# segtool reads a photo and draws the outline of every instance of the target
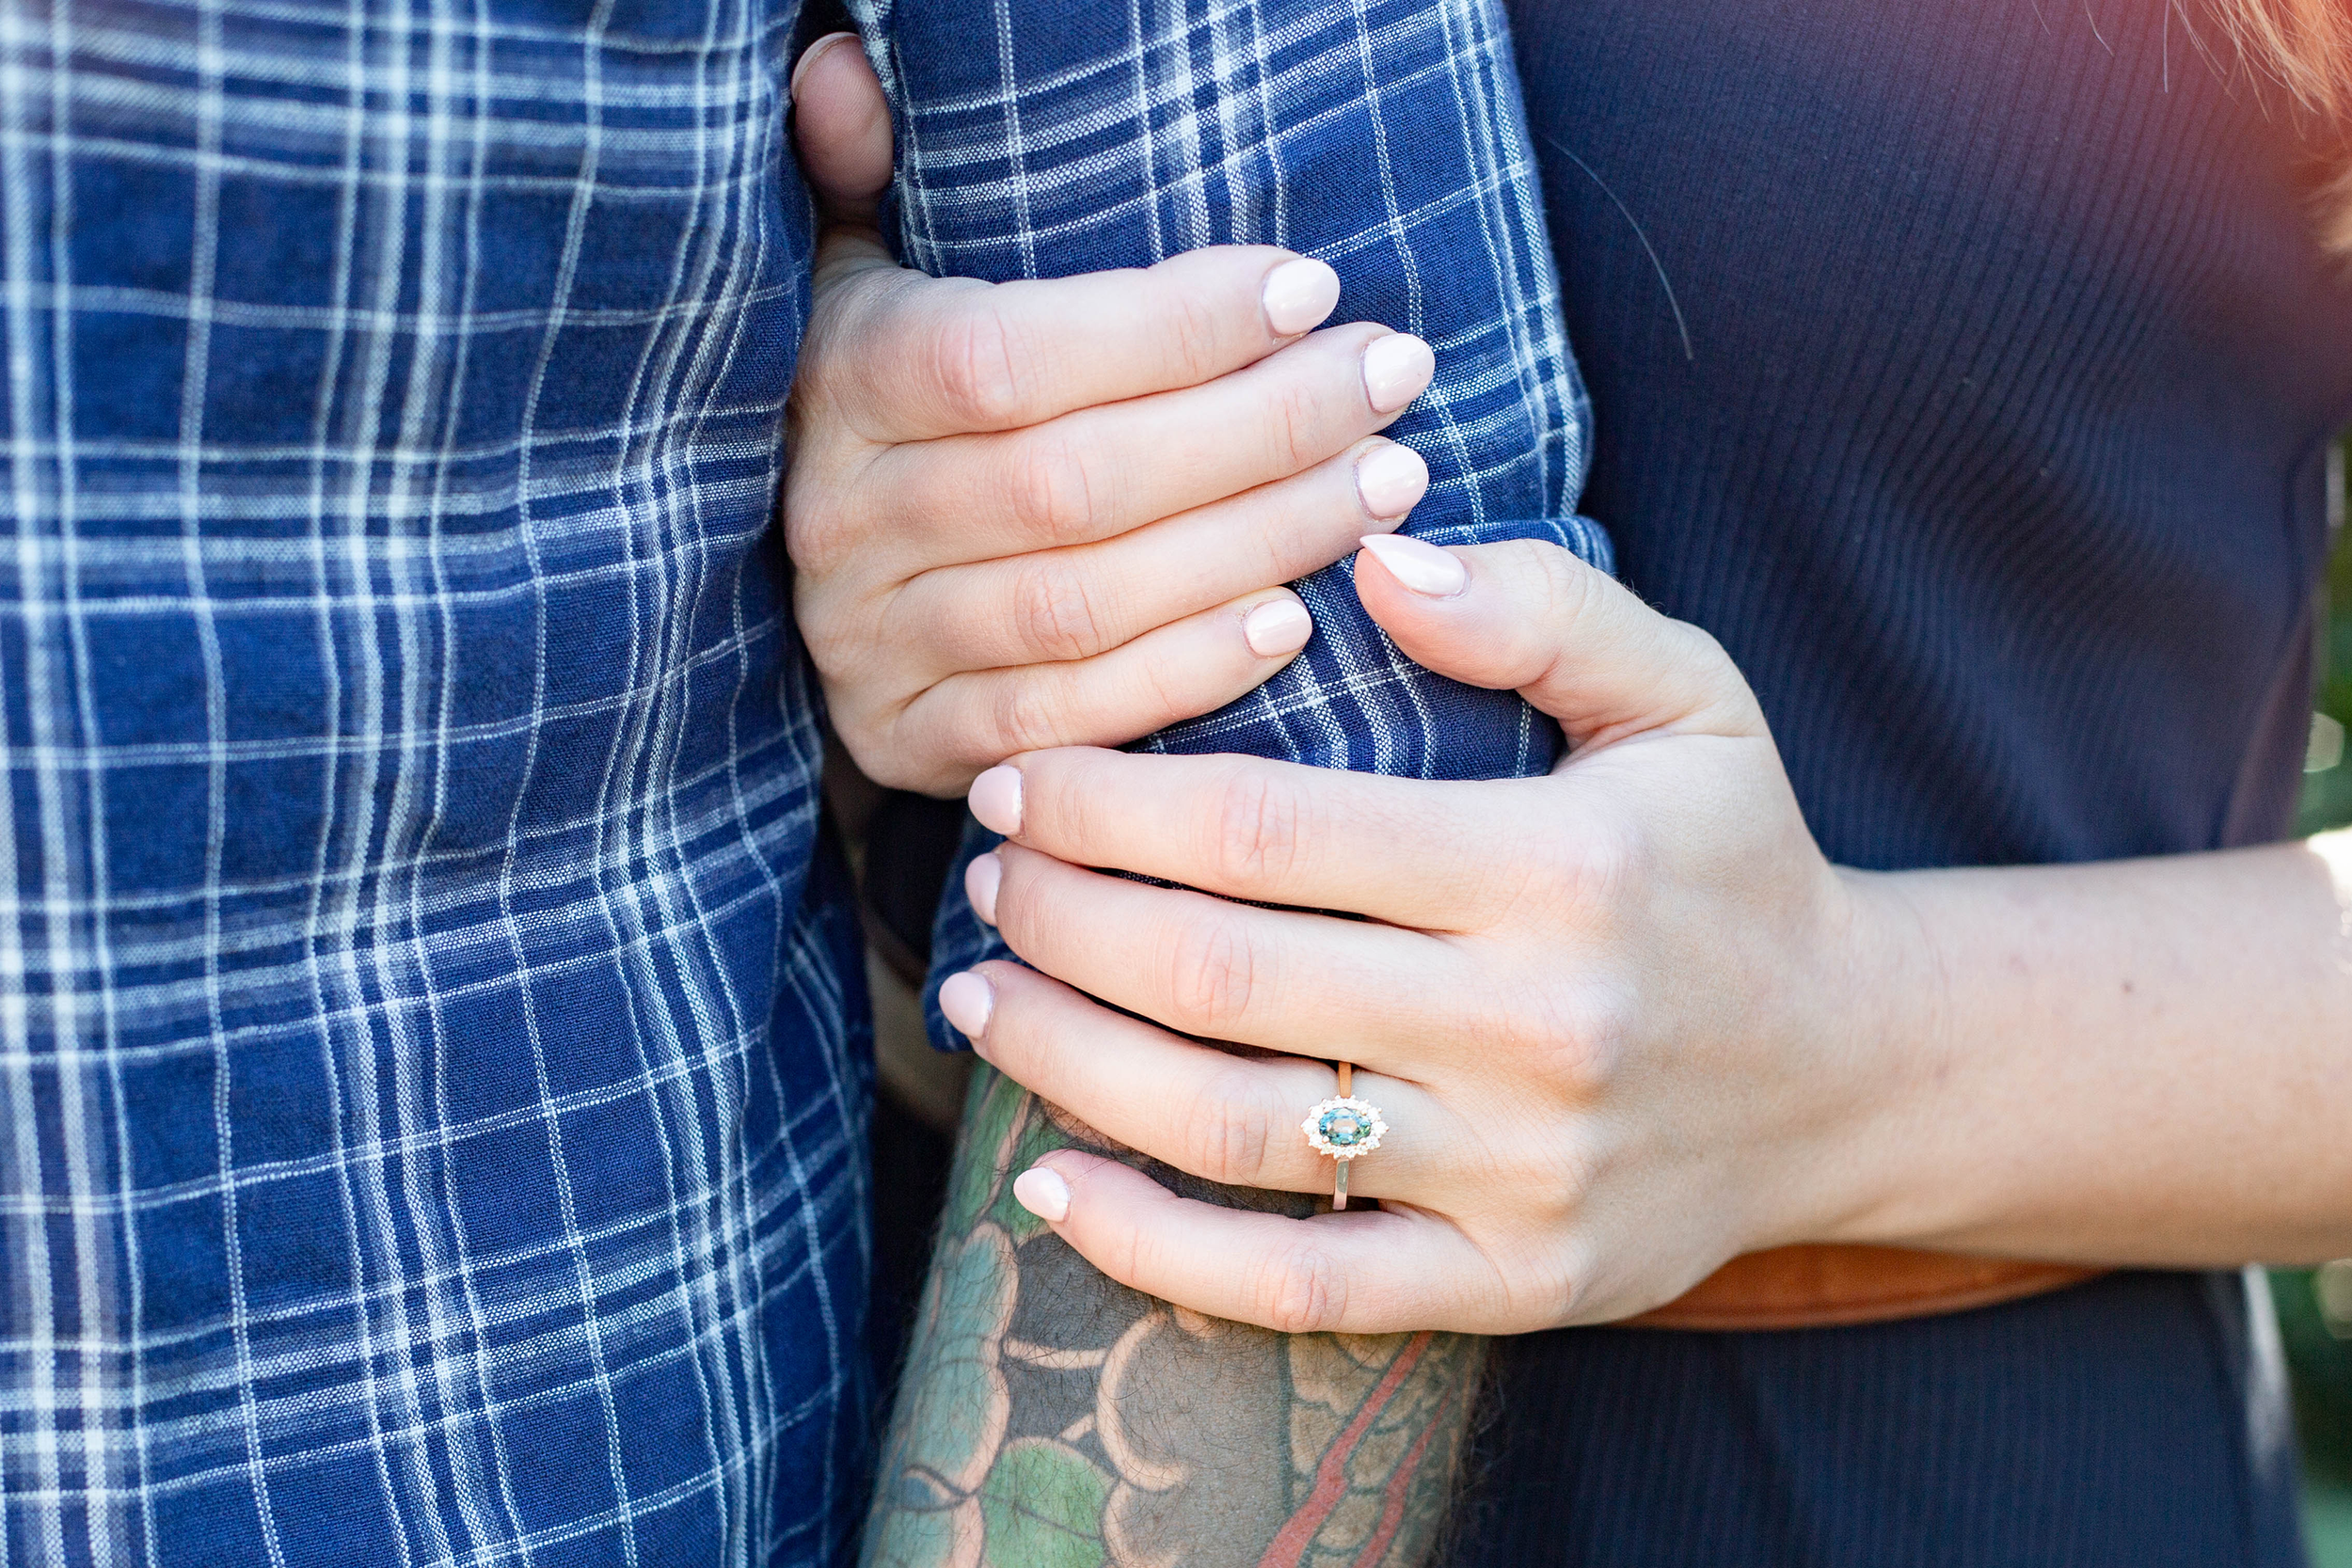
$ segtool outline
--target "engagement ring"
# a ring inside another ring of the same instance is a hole
[[[1352,1096],[1352,1064],[1341,1063],[1338,1067],[1340,1094],[1312,1105],[1300,1126],[1311,1147],[1336,1162],[1333,1209],[1337,1211],[1346,1208],[1349,1163],[1376,1149],[1389,1127],[1376,1105]]]

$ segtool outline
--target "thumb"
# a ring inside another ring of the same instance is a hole
[[[1560,722],[1573,748],[1589,748],[1657,731],[1747,737],[1768,733],[1753,692],[1719,643],[1701,628],[1661,615],[1618,583],[1555,544],[1529,541],[1442,548],[1402,534],[1366,537],[1357,562],[1356,585],[1366,610],[1407,657],[1435,673],[1478,687],[1513,689]]]
[[[794,134],[805,175],[818,195],[823,226],[872,231],[877,226],[881,196],[890,183],[893,163],[892,125],[882,88],[854,33],[837,32],[817,40],[803,54],[794,69],[789,89],[794,110]]]

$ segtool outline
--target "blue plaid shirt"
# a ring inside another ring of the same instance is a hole
[[[794,1],[0,0],[0,325],[8,538],[0,588],[0,1564],[778,1565],[838,1560],[860,1513],[870,1387],[858,1354],[867,1243],[863,1143],[867,1078],[853,927],[818,829],[818,706],[787,611],[774,531],[779,415],[808,304],[809,215],[784,132]],[[865,18],[901,112],[907,247],[919,265],[995,275],[1078,272],[1234,237],[1325,253],[1351,284],[1344,308],[1429,335],[1440,378],[1406,425],[1436,472],[1423,531],[1541,528],[1596,547],[1569,515],[1583,444],[1510,65],[1494,0],[1277,1],[1169,8],[941,0]],[[1520,771],[1541,763],[1543,735],[1512,702],[1435,685],[1393,659],[1334,577],[1309,586],[1323,631],[1297,675],[1168,744],[1261,747],[1402,772]]]
[[[1502,10],[1486,0],[1408,0],[1069,8],[1045,26],[1024,0],[862,0],[869,51],[894,104],[899,249],[925,272],[1003,279],[1148,263],[1202,245],[1276,244],[1330,261],[1343,283],[1334,320],[1375,320],[1423,336],[1437,352],[1434,384],[1387,433],[1424,455],[1432,480],[1406,531],[1443,545],[1527,537],[1558,543],[1606,570],[1612,563],[1606,534],[1573,511],[1587,467],[1590,412],[1561,324],[1557,286]],[[1303,656],[1235,705],[1150,736],[1136,749],[1168,752],[1242,752],[1388,774],[1458,781],[1542,773],[1555,757],[1558,731],[1512,693],[1476,690],[1434,675],[1405,658],[1361,610],[1347,562],[1295,584],[1316,625]],[[963,967],[1010,953],[962,897],[961,866],[999,841],[971,820],[938,913],[925,1011],[934,1044],[953,1051],[965,1043],[936,1007],[938,982]]]

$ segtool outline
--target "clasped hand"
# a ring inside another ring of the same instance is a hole
[[[831,230],[796,402],[787,515],[799,612],[851,752],[880,780],[946,793],[972,781],[972,809],[1009,842],[972,865],[967,893],[1020,958],[949,979],[942,1006],[990,1063],[1116,1141],[1216,1182],[1327,1194],[1333,1174],[1298,1128],[1344,1058],[1391,1130],[1350,1178],[1379,1208],[1293,1219],[1184,1201],[1121,1163],[1063,1150],[1019,1179],[1017,1193],[1105,1274],[1183,1307],[1285,1330],[1509,1332],[1627,1316],[1673,1298],[1738,1251],[1799,1240],[1849,1240],[1899,1130],[1902,1095],[1862,974],[1902,974],[1902,909],[1870,879],[1830,867],[1808,833],[1753,694],[1720,647],[1554,546],[1524,542],[1444,550],[1391,532],[1426,483],[1419,459],[1374,436],[1428,379],[1426,345],[1371,324],[1307,333],[1333,296],[1327,270],[1266,249],[1220,247],[1135,273],[993,288],[900,272],[852,220]],[[1355,577],[1364,606],[1410,658],[1466,683],[1517,690],[1562,724],[1572,750],[1549,778],[1459,784],[1397,780],[1248,758],[1131,755],[1102,749],[1230,701],[1293,657],[1311,630],[1282,582],[1339,558],[1365,535]],[[887,177],[887,128],[863,61],[846,49],[803,69],[803,150],[838,214]],[[1089,868],[1121,868],[1183,885],[1159,889]]]
[[[1835,1234],[1851,1216],[1867,1128],[1896,1099],[1873,1075],[1851,985],[1883,923],[1866,880],[1835,871],[1812,845],[1751,691],[1706,634],[1661,616],[1557,546],[1518,543],[1442,551],[1409,540],[1405,573],[1359,559],[1362,602],[1410,657],[1471,684],[1514,688],[1562,723],[1574,750],[1549,778],[1454,784],[1390,779],[1240,757],[1172,757],[1066,748],[1021,755],[975,783],[973,809],[1010,842],[972,865],[967,893],[1027,966],[993,962],[948,982],[942,1002],[986,1060],[1119,1142],[1216,1182],[1327,1193],[1332,1172],[1298,1128],[1305,1107],[1334,1091],[1330,1059],[1357,1062],[1356,1094],[1381,1106],[1391,1132],[1351,1173],[1351,1193],[1382,1199],[1381,1211],[1292,1219],[1182,1200],[1126,1165],[1073,1151],[1050,1155],[1017,1189],[1078,1251],[1120,1281],[1198,1310],[1287,1330],[1365,1332],[1434,1327],[1500,1333],[1623,1317],[1673,1298],[1738,1251]],[[1143,872],[1201,892],[1150,887],[1089,867]],[[1242,1057],[1185,1037],[1238,1042],[1280,1055]]]
[[[1422,340],[1366,322],[1313,330],[1336,307],[1341,285],[1329,265],[1268,246],[1222,246],[1183,254],[1152,268],[999,285],[900,269],[870,226],[875,197],[890,176],[890,135],[879,87],[857,49],[828,40],[805,55],[793,82],[804,163],[828,205],[809,327],[792,396],[785,506],[797,622],[819,669],[833,723],[861,769],[880,784],[949,796],[1012,751],[1059,743],[1118,744],[1223,706],[1279,673],[1309,641],[1310,616],[1284,584],[1343,559],[1360,535],[1396,529],[1427,486],[1427,466],[1411,449],[1377,436],[1428,384],[1434,360]]]

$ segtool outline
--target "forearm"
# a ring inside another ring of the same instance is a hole
[[[1483,1363],[1484,1341],[1461,1335],[1287,1336],[1189,1314],[1104,1278],[1014,1200],[1011,1179],[1050,1148],[1104,1146],[1009,1081],[983,1067],[972,1086],[941,1235],[876,1492],[865,1560],[888,1565],[1130,1561],[1195,1568],[1262,1564],[1415,1565],[1428,1558],[1442,1519]],[[1288,1196],[1216,1189],[1152,1164],[1153,1174],[1191,1195],[1258,1206],[1311,1207]]]
[[[1856,876],[1851,881],[1886,940],[1870,1024],[1894,1071],[1876,1123],[1857,1147],[1851,1189],[1870,1196],[1831,1239],[1895,1242],[2090,1262],[2186,1266],[2317,1259],[2352,1251],[2352,833],[2300,844],[2102,864]]]

